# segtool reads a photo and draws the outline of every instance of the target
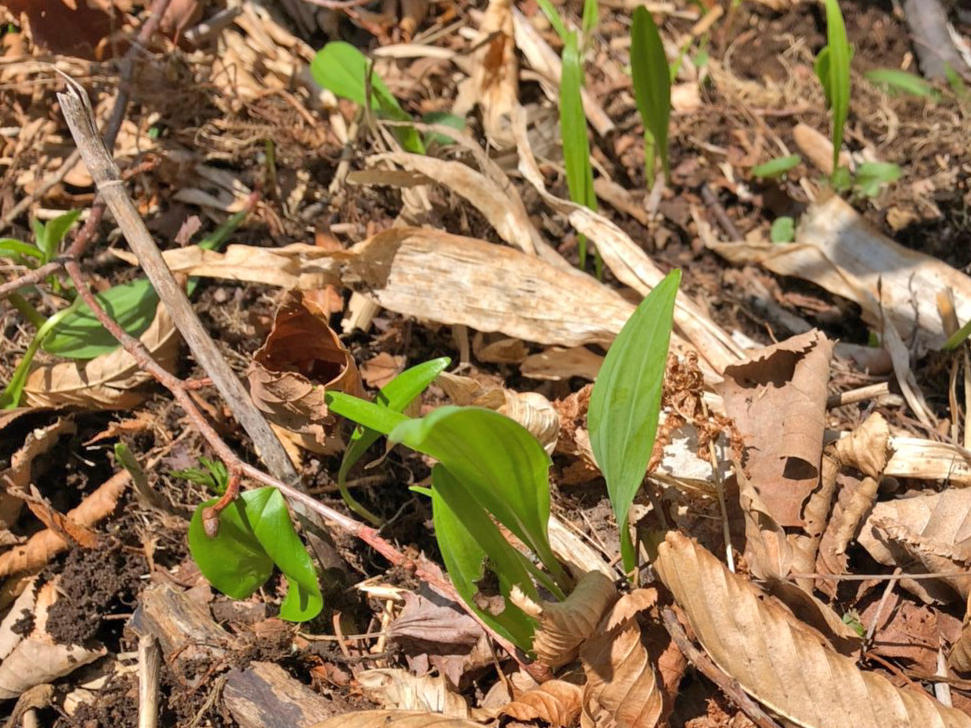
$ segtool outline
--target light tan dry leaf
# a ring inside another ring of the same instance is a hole
[[[552,514],[549,521],[549,540],[555,555],[570,568],[571,574],[582,575],[588,572],[598,571],[612,581],[622,577],[618,570],[608,565],[603,555],[596,551],[585,541],[578,536],[575,530]]]
[[[23,445],[10,457],[10,466],[0,474],[0,486],[3,490],[0,494],[0,528],[8,529],[14,525],[20,512],[23,501],[8,494],[12,490],[26,492],[32,481],[32,465],[35,459],[51,450],[63,435],[75,433],[77,428],[72,419],[66,417],[57,419],[54,424],[33,430],[28,434]]]
[[[18,632],[14,631],[13,627],[25,617],[33,615],[37,595],[36,576],[26,584],[24,590],[16,597],[10,610],[0,623],[0,664],[25,637]]]
[[[503,707],[499,712],[499,716],[507,716],[521,722],[542,721],[553,728],[569,728],[580,714],[582,689],[579,685],[559,680],[550,680],[524,693]]]
[[[48,529],[32,535],[25,544],[14,547],[0,555],[0,577],[21,573],[35,571],[43,566],[51,558],[69,547],[68,542],[55,531]],[[76,507],[66,514],[74,523],[84,527],[91,527],[109,515],[114,509],[118,499],[130,481],[130,474],[126,471],[121,471],[110,478],[89,495]]]
[[[23,692],[37,685],[51,682],[72,672],[77,668],[94,661],[106,653],[106,648],[56,644],[46,630],[47,615],[50,607],[57,599],[56,582],[52,581],[44,585],[38,592],[34,614],[34,629],[12,651],[0,665],[0,700],[7,700],[19,697]]]
[[[841,654],[858,658],[863,643],[862,638],[853,628],[843,621],[842,617],[808,590],[794,583],[771,578],[766,585],[769,592],[783,603],[797,619],[818,632],[822,640],[826,641],[832,648]]]
[[[404,355],[392,355],[386,352],[381,352],[362,364],[360,368],[361,377],[370,386],[374,388],[382,388],[404,370],[407,361]]]
[[[477,361],[486,363],[517,364],[521,362],[527,357],[528,349],[523,341],[505,337],[486,343],[484,335],[480,332],[476,332],[472,342],[472,351]]]
[[[534,379],[558,381],[575,377],[580,377],[589,381],[594,381],[603,362],[603,357],[584,347],[574,347],[568,348],[552,347],[540,352],[529,356],[520,364],[520,371],[524,376]]]
[[[798,123],[793,130],[793,138],[798,148],[815,167],[827,175],[831,175],[833,171],[833,145],[829,138],[815,129],[803,123]],[[848,152],[840,151],[840,165],[850,166],[850,156]]]
[[[801,506],[817,484],[823,444],[827,391],[832,344],[823,334],[815,330],[752,353],[747,361],[724,369],[725,381],[715,388],[722,395],[726,412],[735,422],[745,441],[745,458],[742,463],[767,512],[780,527],[802,526]]]
[[[254,402],[273,424],[304,437],[299,441],[304,447],[323,454],[335,452],[340,443],[332,431],[337,419],[329,414],[325,401],[326,391],[340,391],[363,397],[363,389],[355,362],[326,321],[326,317],[304,301],[301,294],[291,292],[285,296],[276,314],[273,326],[265,342],[254,355],[248,374],[250,389]]]
[[[714,662],[741,685],[748,694],[788,721],[804,728],[868,728],[907,727],[970,728],[971,717],[958,710],[944,706],[922,691],[898,688],[880,674],[860,670],[852,660],[825,647],[784,609],[761,600],[758,590],[741,576],[731,573],[714,556],[681,534],[670,532],[662,544],[654,567],[683,610],[697,638]]]
[[[948,488],[943,491],[878,503],[874,506],[859,535],[858,541],[874,559],[883,564],[907,566],[915,558],[929,571],[964,571],[971,560],[971,490]],[[967,598],[971,586],[966,579],[943,579],[962,597]],[[905,579],[901,584],[914,591]],[[933,596],[939,599],[944,595],[936,591]],[[925,579],[923,586],[929,586]]]
[[[637,589],[619,600],[602,620],[593,634],[582,646],[580,653],[587,680],[583,690],[581,724],[583,728],[614,724],[618,728],[653,728],[658,722],[664,710],[664,701],[655,676],[648,652],[642,641],[641,627],[636,616],[656,603],[657,594],[655,590]]]
[[[950,482],[955,485],[966,486],[971,485],[971,459],[967,450],[958,445],[916,438],[894,436],[890,440],[891,457],[883,473],[888,476]]]
[[[509,128],[509,119],[512,108],[518,103],[518,82],[519,71],[514,36],[511,0],[490,0],[477,35],[473,43],[472,68],[471,74],[475,97],[482,108],[484,129],[489,140],[501,149],[513,144]]]
[[[439,714],[420,711],[392,710],[370,710],[341,714],[312,725],[306,728],[482,728],[480,723],[458,718],[447,717]]]
[[[971,597],[969,597],[959,639],[954,643],[947,657],[947,664],[954,670],[965,673],[971,672]]]
[[[137,389],[152,379],[135,361],[131,355],[120,348],[86,362],[69,361],[35,366],[29,375],[24,390],[26,401],[33,406],[76,406],[93,409],[132,409],[149,395]],[[180,336],[164,306],[160,305],[151,324],[140,338],[157,363],[170,372],[177,362]]]
[[[618,600],[618,593],[612,580],[599,571],[586,573],[578,582],[575,588],[562,603],[544,602],[536,604],[520,593],[512,599],[531,616],[539,621],[539,627],[535,632],[533,648],[541,662],[555,669],[574,660],[582,643],[589,638],[605,613]]]
[[[417,677],[405,670],[376,668],[362,671],[357,675],[357,681],[364,692],[370,699],[384,707],[405,710],[419,710],[455,718],[468,718],[469,708],[464,698],[453,691],[443,676],[429,676]]]

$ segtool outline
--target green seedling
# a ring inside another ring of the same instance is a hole
[[[588,414],[588,427],[592,451],[606,482],[608,494],[620,531],[620,543],[625,571],[632,572],[636,566],[636,555],[628,524],[629,510],[645,476],[656,435],[675,301],[680,280],[680,271],[673,271],[650,292],[624,326],[607,353],[591,393]]]
[[[671,107],[671,75],[661,38],[651,15],[645,7],[640,6],[635,9],[633,17],[631,54],[631,67],[636,104],[644,127],[645,173],[648,186],[653,186],[658,156],[666,179],[670,178],[668,151],[668,129]]]
[[[775,219],[772,224],[770,232],[770,238],[773,243],[789,243],[793,241],[795,236],[795,222],[793,218],[789,216],[782,216]]]
[[[949,64],[945,62],[944,69],[946,79],[956,100],[961,104],[971,104],[971,94],[964,80],[958,72]]]
[[[868,162],[858,165],[853,180],[853,188],[858,195],[866,197],[874,197],[879,194],[883,187],[888,185],[899,179],[902,173],[901,169],[897,164],[881,162]]]
[[[970,320],[957,331],[949,337],[943,346],[944,350],[952,351],[958,347],[971,336],[971,320]]]
[[[779,178],[796,167],[802,162],[802,158],[798,155],[792,155],[788,156],[775,158],[763,164],[755,166],[751,168],[751,173],[754,177],[762,179],[774,179]]]
[[[888,93],[905,94],[936,100],[940,100],[940,94],[934,86],[923,78],[901,70],[884,68],[871,70],[864,75],[872,83]]]
[[[398,122],[414,122],[413,118],[403,110],[384,82],[374,71],[372,62],[352,45],[341,40],[326,44],[314,57],[310,67],[311,75],[320,86],[331,91],[336,95],[353,101],[370,113],[374,113],[380,118]],[[393,132],[398,141],[406,151],[419,154],[425,154],[425,147],[416,129],[411,126],[393,127]]]
[[[597,0],[584,0],[581,22],[582,43],[577,44],[582,48],[588,47],[593,33],[598,23],[599,17],[599,9]],[[549,21],[551,26],[557,34],[562,44],[566,45],[568,38],[572,33],[555,7],[550,0],[537,0],[541,10]]]
[[[581,30],[583,38],[583,46],[588,47],[594,31],[598,25],[599,19],[599,9],[598,0],[584,0],[584,3],[581,22]]]
[[[819,53],[815,62],[815,71],[823,88],[826,101],[831,113],[834,176],[839,169],[839,156],[842,145],[845,125],[848,115],[850,88],[850,63],[852,51],[847,39],[843,17],[837,0],[824,0],[827,25],[827,45]]]

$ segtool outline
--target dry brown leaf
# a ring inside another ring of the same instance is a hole
[[[32,466],[35,459],[49,452],[63,435],[75,433],[77,428],[71,418],[59,418],[55,423],[46,427],[32,430],[27,436],[23,445],[10,457],[10,466],[0,474],[0,486],[3,490],[0,494],[0,528],[8,529],[14,525],[20,512],[23,501],[10,495],[10,490],[26,492],[33,479]]]
[[[59,512],[42,497],[35,486],[31,486],[30,496],[26,500],[28,507],[37,519],[41,521],[45,527],[65,537],[74,544],[86,549],[98,548],[100,542],[98,536],[90,529],[74,522],[72,519]]]
[[[392,710],[370,710],[341,714],[312,725],[306,728],[481,728],[481,724],[468,720],[443,716],[438,714],[420,711]]]
[[[357,674],[357,681],[364,692],[371,700],[385,707],[404,710],[420,710],[455,718],[468,718],[469,708],[464,698],[453,691],[443,676],[429,676],[417,677],[405,670],[376,668],[362,671]]]
[[[501,149],[513,145],[509,127],[511,110],[518,102],[518,90],[519,71],[515,43],[511,0],[490,0],[477,35],[471,46],[475,49],[472,55],[472,81],[475,97],[482,108],[484,130],[489,140]]]
[[[265,342],[255,354],[248,375],[251,394],[255,403],[267,416],[272,423],[302,437],[299,444],[318,453],[333,453],[340,444],[332,432],[337,419],[329,414],[325,399],[326,391],[340,391],[363,397],[363,389],[355,362],[326,321],[326,315],[319,313],[304,301],[301,293],[287,293],[276,314],[273,326]]]
[[[370,387],[381,388],[387,384],[403,371],[407,361],[404,355],[392,355],[386,352],[381,352],[362,364],[360,368],[361,377]]]
[[[105,648],[57,644],[46,630],[48,611],[57,599],[56,581],[50,581],[38,590],[34,613],[34,626],[31,632],[21,640],[0,665],[0,700],[7,700],[19,697],[23,692],[37,685],[51,682],[72,672],[77,668],[94,661],[106,653]]]
[[[853,660],[830,650],[783,609],[761,599],[759,591],[743,577],[730,572],[710,553],[679,533],[670,532],[660,547],[655,569],[684,612],[699,641],[715,663],[738,682],[748,694],[791,723],[806,728],[865,728],[910,727],[971,728],[971,717],[958,710],[944,706],[922,691],[897,688],[880,674],[860,670]]]
[[[752,353],[747,361],[724,369],[725,381],[715,388],[723,397],[726,414],[734,420],[745,441],[746,455],[743,465],[767,512],[780,527],[802,526],[801,506],[818,483],[825,425],[824,419],[832,344],[823,334],[815,330]]]
[[[959,639],[953,645],[947,657],[947,664],[954,670],[965,673],[971,672],[971,597],[969,597]]]
[[[513,601],[531,616],[540,622],[534,636],[533,647],[539,661],[554,669],[575,660],[581,645],[590,636],[605,613],[617,600],[618,593],[611,579],[599,571],[586,573],[564,601],[535,603],[520,593],[514,592]]]
[[[833,145],[828,137],[815,129],[803,123],[797,123],[792,132],[794,141],[801,152],[818,169],[827,175],[831,175],[833,171]],[[840,164],[848,167],[851,161],[849,153],[841,150],[840,157]]]
[[[783,528],[774,520],[763,503],[759,494],[740,467],[736,467],[739,493],[739,504],[744,516],[745,526],[745,554],[746,560],[753,575],[761,579],[783,579],[789,574],[793,558],[792,547]]]
[[[25,544],[15,547],[0,555],[0,577],[21,573],[35,571],[47,563],[50,558],[68,548],[70,544],[54,530],[47,529],[32,535]],[[84,527],[91,527],[109,515],[114,509],[118,499],[130,481],[130,474],[126,471],[121,471],[110,478],[89,495],[76,507],[65,515],[75,523]]]
[[[68,405],[96,409],[132,409],[149,395],[137,389],[152,379],[135,361],[132,355],[120,348],[85,362],[71,361],[35,366],[29,375],[24,390],[26,401],[33,406],[61,406]],[[152,323],[140,338],[156,362],[171,372],[177,362],[180,336],[164,306],[159,305]]]
[[[527,357],[528,349],[523,341],[505,337],[486,343],[486,337],[480,332],[476,332],[472,342],[472,351],[477,361],[486,363],[517,364],[521,362]]]
[[[0,665],[22,640],[24,636],[12,628],[25,617],[33,614],[37,595],[37,577],[30,579],[20,594],[13,602],[11,608],[0,623]]]
[[[890,444],[891,455],[884,472],[888,476],[950,482],[955,485],[967,486],[971,484],[971,458],[965,448],[954,444],[909,437],[891,437]]]
[[[553,728],[569,728],[580,714],[582,689],[579,685],[559,680],[550,680],[522,694],[499,710],[499,716],[507,716],[521,722],[542,721]]]
[[[946,643],[955,644],[960,638],[962,630],[961,621],[942,611],[925,605],[918,605],[895,589],[884,603],[882,599],[872,599],[868,607],[860,614],[860,623],[869,626],[876,622],[873,638],[868,648],[868,653],[896,661],[905,661],[910,669],[928,676],[938,674],[938,661],[941,648]]]
[[[875,504],[863,527],[857,540],[875,560],[883,564],[909,567],[915,558],[927,571],[938,572],[965,571],[971,560],[971,490],[948,488],[941,492],[924,494]],[[949,579],[941,579],[964,598],[968,597],[971,586],[965,578]],[[913,592],[912,583],[902,579],[902,584]],[[945,597],[941,591],[935,591],[932,596],[937,599]],[[925,579],[919,586],[929,587],[930,583]],[[917,595],[924,597],[924,590],[920,588]]]
[[[638,589],[618,600],[582,647],[580,653],[587,680],[583,690],[581,724],[583,728],[611,725],[621,728],[653,728],[658,722],[664,710],[664,700],[655,676],[648,651],[642,641],[642,634],[637,615],[655,604],[657,596],[656,590]]]
[[[520,371],[525,376],[534,379],[558,381],[575,377],[580,377],[590,381],[594,381],[603,362],[603,356],[596,354],[585,347],[574,347],[570,348],[552,347],[540,352],[529,356],[520,364]]]

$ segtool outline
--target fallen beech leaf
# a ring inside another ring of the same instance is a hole
[[[370,387],[380,388],[388,383],[404,370],[406,362],[406,357],[402,355],[392,355],[383,351],[362,364],[360,368],[361,377]]]
[[[971,485],[971,460],[966,449],[954,444],[909,437],[891,437],[889,446],[891,451],[890,459],[884,471],[885,475],[900,478],[915,478],[927,480],[944,481],[963,486]]]
[[[484,129],[489,140],[501,149],[514,144],[509,129],[509,116],[513,108],[518,102],[519,90],[518,86],[519,72],[515,43],[511,0],[490,0],[482,19],[478,34],[473,42],[472,67],[471,76],[475,97],[482,108]]]
[[[77,427],[71,418],[65,417],[46,427],[32,430],[27,436],[23,445],[10,457],[10,466],[0,473],[0,485],[4,489],[0,494],[0,528],[8,529],[14,525],[21,510],[23,501],[11,495],[10,490],[26,492],[33,479],[32,465],[35,459],[50,452],[62,436],[76,433]]]
[[[522,375],[533,379],[550,380],[557,381],[574,377],[580,377],[589,381],[594,381],[603,362],[603,356],[596,354],[585,347],[564,348],[560,347],[552,347],[541,352],[528,356],[519,367]]]
[[[853,660],[830,650],[783,609],[761,599],[759,591],[744,578],[727,570],[714,556],[683,535],[670,531],[659,548],[655,569],[684,612],[698,640],[715,663],[737,681],[748,694],[791,723],[806,728],[865,728],[910,727],[971,728],[971,716],[943,705],[919,689],[899,689],[880,674],[860,670]]]
[[[307,728],[481,728],[481,724],[476,722],[459,718],[448,717],[438,714],[421,711],[393,710],[368,710],[342,714],[312,725]]]
[[[47,615],[50,607],[57,600],[56,581],[51,581],[41,587],[37,595],[34,613],[34,626],[31,632],[21,640],[0,665],[0,700],[16,699],[25,691],[40,684],[49,683],[72,672],[77,668],[94,661],[107,653],[101,645],[96,648],[57,644],[46,631]]]
[[[962,626],[960,637],[953,645],[947,657],[947,664],[952,668],[960,672],[966,673],[971,672],[971,598],[969,598],[968,604]]]
[[[357,681],[366,695],[374,701],[386,707],[405,710],[420,710],[455,718],[468,718],[469,708],[464,698],[453,691],[443,676],[433,677],[429,676],[417,677],[402,669],[378,669],[362,670],[357,676]]]
[[[93,409],[132,409],[146,399],[147,393],[136,388],[153,379],[136,362],[132,356],[120,348],[85,362],[71,361],[37,366],[32,369],[24,389],[27,402],[34,406],[61,406],[70,405]],[[157,363],[171,372],[177,362],[180,337],[165,307],[160,305],[151,324],[140,338]]]
[[[67,549],[70,544],[54,530],[46,529],[31,536],[25,544],[14,547],[0,555],[0,577],[37,570],[43,566],[55,555]],[[114,509],[119,498],[130,481],[130,474],[126,471],[120,471],[106,481],[65,516],[81,527],[91,527],[109,515]]]
[[[108,50],[110,55],[112,43],[104,43],[120,19],[109,3],[88,2],[84,0],[75,3],[62,0],[4,0],[0,3],[18,17],[23,13],[28,17],[31,35],[35,42],[48,49],[51,53],[62,56],[73,56],[93,60],[102,56],[101,50]]]
[[[606,611],[617,601],[618,593],[611,579],[599,571],[586,573],[578,582],[575,588],[562,603],[544,602],[537,604],[514,591],[512,600],[530,616],[538,620],[539,626],[534,635],[533,648],[539,661],[554,669],[572,661],[577,657],[581,644],[590,637]]]
[[[824,419],[832,344],[823,334],[815,330],[752,353],[747,361],[727,367],[724,371],[725,381],[715,388],[724,399],[725,411],[735,422],[745,441],[745,458],[742,463],[768,514],[782,527],[802,526],[802,504],[818,483],[825,425]]]
[[[581,726],[587,728],[608,724],[623,728],[653,728],[658,722],[664,710],[664,700],[658,686],[648,652],[642,641],[641,627],[637,620],[637,614],[654,605],[657,595],[655,590],[637,589],[619,600],[602,620],[593,634],[583,645],[580,652],[587,681],[583,691]]]
[[[550,680],[522,694],[499,711],[499,716],[507,716],[518,721],[542,721],[554,728],[569,728],[580,714],[582,690],[581,686],[560,680]]]
[[[959,641],[962,631],[961,621],[940,610],[916,604],[898,591],[891,594],[880,610],[879,617],[868,652],[895,661],[906,661],[909,668],[929,676],[937,673],[939,652],[943,644],[955,644]],[[870,626],[878,617],[877,612],[881,599],[874,599],[860,615],[860,623]]]
[[[98,548],[100,542],[97,535],[90,529],[74,522],[71,518],[65,516],[55,509],[41,497],[35,486],[31,486],[30,498],[26,501],[29,509],[44,525],[48,529],[68,538],[72,543],[86,549]]]
[[[474,357],[480,362],[506,364],[520,364],[527,356],[528,350],[524,342],[518,339],[502,338],[485,344],[485,337],[480,331],[473,337],[472,348]]]
[[[971,556],[971,489],[948,488],[938,493],[930,493],[878,503],[874,506],[862,528],[858,541],[876,561],[888,565],[910,566],[914,558],[928,571],[935,572],[966,571]],[[941,579],[966,600],[971,590],[971,586],[965,578]],[[937,599],[945,599],[947,595],[939,590],[931,595]],[[908,580],[901,580],[902,585],[913,591]],[[928,587],[933,583],[923,579],[920,586]]]
[[[745,554],[746,560],[753,575],[761,579],[783,579],[789,574],[792,561],[792,547],[783,528],[776,522],[768,511],[750,480],[745,475],[741,468],[737,466],[736,471],[739,493],[739,504],[744,516],[745,526]]]
[[[349,352],[344,348],[335,332],[327,325],[325,317],[307,306],[300,293],[287,293],[277,312],[272,329],[262,347],[255,353],[248,374],[251,394],[255,403],[273,424],[304,437],[299,442],[306,448],[325,454],[334,452],[339,445],[333,436],[333,428],[337,420],[329,414],[325,401],[326,391],[337,391],[364,396],[357,368]]]

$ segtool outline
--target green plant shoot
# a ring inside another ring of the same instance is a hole
[[[629,573],[636,568],[636,556],[628,522],[629,512],[635,495],[644,479],[656,436],[674,309],[680,278],[680,270],[669,274],[640,304],[610,347],[591,392],[588,414],[588,427],[593,454],[606,482],[609,498],[620,530],[621,550],[625,570]]]
[[[631,63],[635,100],[644,128],[645,170],[647,185],[652,187],[655,179],[656,160],[659,155],[666,180],[670,176],[668,149],[668,128],[671,108],[670,95],[671,82],[670,71],[660,35],[651,15],[645,7],[639,6],[634,11],[632,32]]]
[[[763,178],[774,179],[782,176],[797,166],[803,161],[800,155],[791,155],[789,156],[775,158],[763,164],[755,166],[751,168],[751,174],[757,178]]]
[[[780,216],[773,221],[770,231],[770,238],[773,243],[788,243],[793,241],[795,236],[795,220],[790,216]]]
[[[839,157],[843,140],[844,128],[848,115],[850,88],[850,63],[852,51],[847,39],[843,17],[837,0],[824,0],[827,25],[827,45],[818,54],[815,64],[815,71],[823,88],[827,104],[831,110],[834,176],[839,168]]]
[[[939,100],[940,94],[931,83],[920,77],[904,71],[896,69],[881,68],[869,71],[865,75],[870,82],[887,92],[902,93],[934,100]]]

